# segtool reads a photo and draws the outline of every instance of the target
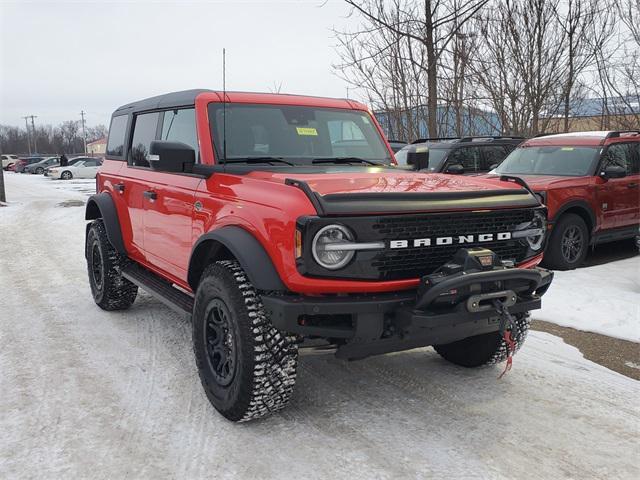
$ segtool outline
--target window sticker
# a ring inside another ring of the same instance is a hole
[[[310,127],[296,127],[297,133],[300,136],[318,136],[318,134],[316,128]]]
[[[422,147],[416,147],[415,153],[423,153],[428,151],[428,147],[424,146]]]

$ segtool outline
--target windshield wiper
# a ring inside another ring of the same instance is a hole
[[[291,162],[285,160],[281,157],[261,156],[259,157],[250,157],[240,158],[228,159],[222,164],[229,163],[246,163],[250,164],[261,163],[269,163],[273,162],[282,163],[292,166],[296,165]]]
[[[364,163],[372,165],[377,165],[379,166],[384,164],[364,159],[357,157],[328,157],[326,158],[316,158],[312,160],[312,164],[327,163],[343,164],[352,163]]]

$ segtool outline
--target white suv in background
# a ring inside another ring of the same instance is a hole
[[[6,170],[9,166],[10,165],[14,163],[18,160],[18,156],[17,155],[7,154],[2,154],[1,157],[2,164],[2,168]]]

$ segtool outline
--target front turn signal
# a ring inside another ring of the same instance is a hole
[[[296,229],[295,232],[295,255],[296,259],[301,258],[302,256],[302,235],[300,231],[301,230]]]

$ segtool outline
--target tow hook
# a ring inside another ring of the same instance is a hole
[[[497,379],[501,379],[507,372],[511,370],[515,348],[516,345],[514,336],[517,326],[512,316],[508,310],[508,305],[499,298],[493,298],[493,305],[500,316],[499,331],[507,346],[507,359],[504,371],[500,375]]]

